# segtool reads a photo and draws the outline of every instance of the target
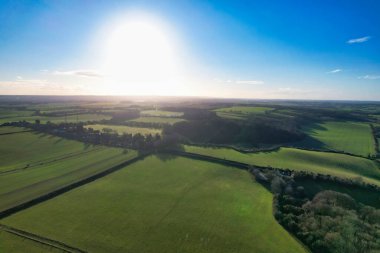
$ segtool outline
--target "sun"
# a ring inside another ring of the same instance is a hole
[[[169,33],[159,22],[146,18],[131,18],[121,22],[114,27],[107,38],[105,66],[104,68],[111,93],[135,94],[148,95],[156,95],[167,94],[174,84],[177,76],[179,63],[175,51],[175,44]]]

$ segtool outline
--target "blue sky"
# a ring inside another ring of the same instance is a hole
[[[53,95],[74,94],[119,95],[178,95],[255,98],[380,100],[380,2],[375,0],[355,1],[313,1],[309,0],[297,1],[117,1],[14,1],[0,0],[0,94],[49,94]],[[158,74],[153,69],[159,70],[177,77],[169,79]],[[143,20],[144,26],[134,26],[134,20]],[[148,30],[136,33],[136,27]],[[171,47],[166,56],[163,47]],[[137,68],[133,63],[141,60],[141,64]],[[129,73],[134,74],[134,79],[128,77]],[[148,57],[144,52],[152,52]],[[163,43],[155,42],[162,38]],[[130,52],[135,58],[129,57]]]

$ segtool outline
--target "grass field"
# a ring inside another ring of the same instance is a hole
[[[260,107],[240,106],[233,106],[231,107],[221,108],[214,110],[217,114],[219,117],[231,119],[239,119],[237,120],[245,119],[248,115],[255,114],[260,114],[273,110],[273,108],[265,107]]]
[[[176,112],[160,110],[146,110],[144,111],[140,111],[141,115],[146,116],[163,117],[179,117],[183,116],[183,112]]]
[[[35,112],[33,111],[17,110],[11,109],[0,109],[0,119],[14,117],[21,117],[30,116]]]
[[[26,131],[31,130],[29,129],[17,127],[5,126],[0,126],[0,135],[3,134],[12,133]]]
[[[85,151],[87,149],[92,149],[92,147],[79,142],[68,140],[58,137],[43,134],[39,134],[30,132],[20,133],[9,135],[4,135],[0,136],[0,172],[15,169],[25,168],[36,164],[63,156],[65,156],[70,153],[76,153]],[[21,130],[22,128],[14,128]]]
[[[304,132],[310,136],[310,137],[295,145],[307,148],[316,148],[329,149],[338,151],[342,151],[362,156],[375,155],[375,148],[374,139],[369,124],[365,123],[351,122],[327,122],[320,124],[313,124],[304,129]]]
[[[272,214],[272,195],[258,183],[254,182],[246,171],[202,161],[176,157],[161,157],[151,156],[110,175],[4,219],[1,223],[57,240],[90,252],[213,252],[287,252],[291,253],[305,252],[304,248],[277,223]]]
[[[341,154],[303,150],[291,148],[281,148],[277,151],[252,153],[242,153],[232,149],[224,148],[210,148],[194,146],[185,146],[185,151],[225,159],[261,166],[270,166],[276,168],[310,171],[317,173],[327,174],[350,178],[361,177],[368,182],[380,185],[380,170],[376,162],[363,158]]]
[[[54,253],[63,252],[61,251],[55,250],[54,248],[47,246],[41,244],[30,240],[25,239],[7,232],[3,231],[0,230],[0,252],[9,253],[25,253],[23,252],[32,253],[42,253],[47,252]]]
[[[79,142],[61,139],[57,137],[38,135],[30,132],[0,136],[0,141],[5,144],[0,146],[0,211],[11,207],[76,181],[80,180],[130,159],[138,154],[134,151],[130,150],[126,153],[121,149],[98,146],[86,146]]]
[[[135,119],[129,121],[136,122],[148,123],[163,124],[174,124],[178,122],[184,121],[184,119],[179,118],[161,117],[142,117]]]
[[[25,120],[25,121],[33,123],[35,122],[35,120],[39,119],[42,124],[43,124],[49,121],[53,123],[74,122],[83,122],[94,121],[107,120],[111,119],[111,116],[107,115],[99,114],[78,114],[78,115],[58,116],[59,117],[47,116],[34,116],[12,117],[0,118],[0,124],[8,122],[16,122]]]
[[[143,135],[151,134],[153,135],[157,134],[161,134],[162,130],[158,129],[151,128],[135,127],[128,126],[114,125],[108,125],[97,124],[93,125],[87,125],[84,127],[89,128],[93,128],[94,130],[98,130],[102,131],[104,128],[108,128],[111,129],[119,134],[127,133],[130,134],[135,134],[139,133]]]

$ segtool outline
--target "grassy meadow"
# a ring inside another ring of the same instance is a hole
[[[253,181],[251,177],[246,171],[207,162],[172,156],[150,156],[119,171],[43,203],[15,214],[2,220],[1,223],[56,240],[90,252],[230,252],[287,252],[291,253],[305,252],[305,249],[276,222],[272,214],[272,194],[259,184]]]
[[[83,122],[94,121],[107,120],[111,119],[111,116],[102,114],[93,114],[89,113],[89,114],[67,115],[66,117],[64,116],[22,116],[12,117],[0,118],[0,124],[8,122],[16,122],[25,120],[25,121],[33,123],[38,119],[43,124],[47,123],[49,121],[52,123],[77,122]]]
[[[371,129],[368,123],[356,122],[344,122],[333,121],[320,124],[316,123],[304,128],[304,132],[310,136],[296,145],[308,148],[320,148],[346,152],[367,157],[369,155],[375,155],[375,146],[374,139],[372,135]]]
[[[162,117],[182,117],[184,113],[182,112],[176,112],[160,110],[145,110],[140,112],[141,114],[141,115],[145,116]]]
[[[180,118],[162,117],[141,117],[136,119],[130,120],[128,121],[135,122],[147,123],[162,124],[167,124],[172,125],[178,122],[184,121],[185,120]]]
[[[0,230],[0,252],[9,253],[43,253],[47,252],[52,253],[62,253],[62,251],[53,248],[49,246],[38,243],[31,240],[25,239],[16,235]]]
[[[1,126],[0,129],[0,135],[4,134],[13,133],[19,132],[28,131],[29,129],[17,127],[7,126]]]
[[[224,118],[241,120],[246,118],[248,115],[255,114],[260,114],[273,110],[273,108],[265,107],[260,107],[240,106],[233,106],[231,107],[221,108],[214,110],[217,114],[220,117]]]
[[[135,127],[120,125],[109,125],[99,124],[96,124],[92,125],[87,125],[84,127],[89,128],[94,128],[92,129],[97,130],[101,131],[105,128],[111,129],[121,135],[121,134],[126,133],[131,134],[135,134],[139,133],[143,135],[147,135],[150,134],[154,135],[157,134],[161,134],[162,130],[158,129],[150,128],[139,127]]]
[[[281,148],[276,151],[252,153],[242,153],[233,149],[225,148],[219,148],[192,146],[184,146],[185,151],[214,157],[236,161],[259,166],[270,166],[275,168],[279,168],[303,171],[309,171],[317,173],[328,174],[348,178],[362,177],[365,181],[380,185],[380,171],[376,162],[368,159],[341,154],[303,150],[292,148]]]
[[[9,135],[0,136],[1,142],[6,141],[7,146],[1,146],[0,153],[0,211],[6,209],[34,198],[61,187],[80,180],[107,169],[129,159],[136,157],[137,152],[130,150],[127,153],[122,149],[97,146],[86,146],[82,143],[50,136],[43,136],[28,132]]]

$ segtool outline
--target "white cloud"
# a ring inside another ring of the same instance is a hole
[[[367,75],[358,77],[360,79],[364,79],[373,80],[380,79],[380,75]]]
[[[238,84],[242,84],[257,85],[264,84],[264,81],[260,80],[237,80],[236,83]]]
[[[349,44],[362,43],[367,41],[372,38],[369,36],[364,36],[366,37],[362,37],[348,40],[347,43]]]
[[[87,77],[99,78],[103,77],[103,74],[95,70],[73,70],[69,71],[55,71],[51,72],[55,75],[58,75],[73,76],[73,75]]]
[[[331,74],[338,73],[344,71],[341,69],[335,69],[327,72],[327,73]]]

